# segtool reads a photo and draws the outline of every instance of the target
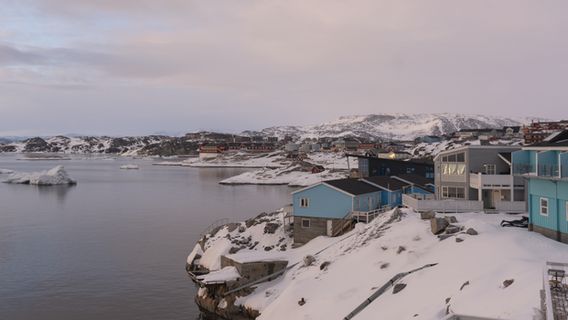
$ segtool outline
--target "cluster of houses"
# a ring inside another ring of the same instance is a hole
[[[358,159],[358,168],[352,168],[350,178],[323,182],[292,192],[292,212],[295,243],[302,244],[320,235],[337,236],[358,221],[368,222],[378,215],[390,208],[401,206],[410,207],[417,211],[470,212],[504,212],[519,213],[528,212],[529,229],[556,240],[568,243],[568,130],[553,133],[540,142],[525,146],[468,145],[439,153],[432,163],[421,161],[384,158],[373,155],[347,154]]]

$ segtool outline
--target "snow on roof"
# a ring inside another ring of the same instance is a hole
[[[240,263],[262,262],[271,261],[287,261],[288,259],[284,253],[280,252],[274,251],[265,252],[267,251],[251,251],[244,250],[230,255],[226,255],[226,257]]]
[[[206,284],[212,283],[223,282],[234,281],[240,278],[241,276],[235,267],[231,266],[228,266],[220,270],[208,273],[208,274],[197,276],[197,279]]]

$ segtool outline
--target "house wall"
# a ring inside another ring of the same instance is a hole
[[[304,244],[317,237],[323,235],[327,235],[327,221],[330,220],[332,221],[332,227],[334,228],[343,220],[339,219],[330,219],[314,217],[310,217],[294,216],[294,243],[299,244]],[[310,227],[306,228],[302,227],[302,219],[310,219]]]
[[[350,212],[353,210],[353,197],[324,184],[320,184],[313,187],[293,194],[293,202],[294,216],[333,218],[343,218]],[[300,198],[309,198],[309,207],[306,208],[300,207]]]
[[[398,206],[402,204],[402,192],[403,191],[399,190],[398,191],[394,191],[390,192],[386,191],[381,191],[381,205],[388,205],[392,207]]]
[[[494,164],[496,167],[496,174],[510,174],[510,166],[504,160],[499,157],[499,152],[508,152],[517,151],[521,148],[502,147],[504,148],[491,147],[481,148],[472,147],[470,148],[456,149],[455,151],[445,152],[439,155],[436,159],[435,167],[436,171],[435,177],[436,191],[436,198],[442,199],[442,186],[461,187],[465,188],[465,200],[479,200],[477,189],[470,188],[470,173],[484,172],[484,164]],[[444,175],[441,171],[442,157],[449,155],[459,154],[460,153],[465,153],[465,173],[462,175]]]
[[[381,206],[382,202],[381,197],[381,192],[376,192],[372,193],[366,194],[356,196],[353,200],[353,207],[354,211],[368,211],[376,209]]]
[[[566,213],[566,203],[568,200],[568,182],[564,181],[557,181],[542,179],[536,179],[534,178],[529,180],[529,222],[534,226],[568,234],[568,223]],[[540,214],[540,197],[548,198],[548,216],[544,216]]]

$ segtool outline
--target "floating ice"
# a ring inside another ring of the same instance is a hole
[[[63,166],[60,165],[46,171],[36,172],[14,172],[6,180],[2,181],[6,183],[20,184],[43,185],[71,185],[76,184],[76,181],[69,177]]]

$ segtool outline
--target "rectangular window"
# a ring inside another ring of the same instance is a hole
[[[302,228],[310,228],[310,219],[302,219]]]
[[[457,155],[457,162],[465,162],[465,153],[460,153],[458,154]]]
[[[548,199],[546,198],[540,198],[540,214],[544,216],[548,216]]]
[[[301,198],[300,201],[300,207],[306,208],[309,207],[309,198]]]
[[[483,166],[484,170],[484,174],[491,175],[495,175],[496,173],[496,165],[494,164],[484,164]]]
[[[465,188],[461,187],[453,187],[443,186],[442,189],[442,196],[443,198],[456,199],[465,199]]]

